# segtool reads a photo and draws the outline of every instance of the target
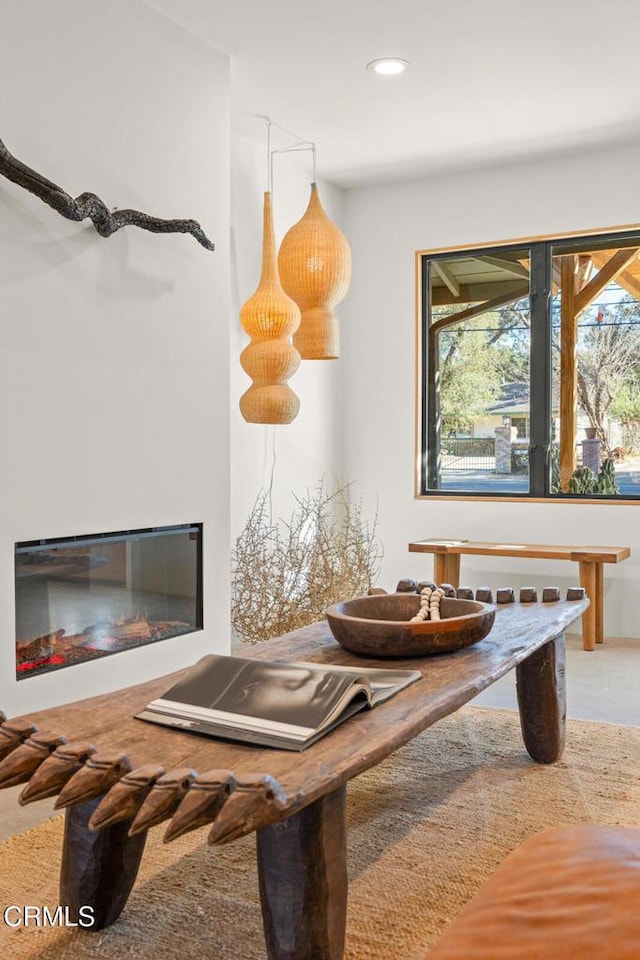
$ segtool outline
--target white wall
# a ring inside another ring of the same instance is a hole
[[[90,223],[70,223],[28,193],[0,177],[0,408],[2,412],[2,495],[0,525],[0,707],[13,714],[110,689],[186,665],[208,650],[228,648],[229,258],[229,181],[228,60],[137,0],[64,0],[3,0],[0,37],[0,86],[4,92],[1,137],[13,154],[72,193],[93,190],[109,205],[134,208],[166,217],[195,217],[218,245],[214,254],[206,251],[190,236],[157,236],[129,226],[107,240],[99,237]],[[13,546],[15,541],[197,521],[204,521],[205,632],[170,640],[15,684]]]
[[[640,637],[640,505],[423,501],[414,500],[415,310],[414,285],[414,254],[415,250],[508,240],[529,236],[640,223],[640,194],[637,188],[640,147],[633,146],[525,164],[483,169],[411,183],[376,186],[347,192],[344,224],[354,254],[354,279],[344,322],[343,400],[346,468],[349,477],[366,485],[370,499],[379,498],[381,529],[386,555],[380,583],[391,588],[401,576],[431,576],[431,558],[407,553],[409,540],[436,536],[560,543],[565,542],[631,545],[633,557],[617,567],[605,567],[605,628],[608,634]],[[463,580],[475,585],[559,584],[562,588],[577,583],[577,566],[568,563],[463,557]]]
[[[232,539],[239,534],[261,489],[269,487],[273,470],[273,517],[289,516],[293,505],[292,493],[302,494],[324,478],[327,488],[341,481],[340,456],[341,421],[340,384],[340,361],[304,361],[288,383],[300,399],[300,412],[292,424],[272,426],[245,423],[237,405],[251,382],[238,363],[240,354],[249,341],[239,322],[240,308],[258,286],[261,266],[263,194],[267,187],[266,145],[263,141],[263,123],[256,118],[256,137],[232,136],[231,257],[231,298],[232,308],[230,358],[231,380],[231,524]],[[274,159],[273,211],[277,245],[289,228],[302,217],[308,204],[312,173],[311,154],[301,152],[277,155]],[[342,221],[343,191],[320,180],[319,195],[328,216],[340,226]],[[344,316],[344,304],[335,310],[339,319]]]

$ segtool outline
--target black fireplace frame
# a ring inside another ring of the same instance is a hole
[[[20,541],[14,543],[14,571],[17,556],[40,549],[68,547],[84,547],[101,544],[120,543],[132,538],[138,539],[163,536],[182,533],[187,533],[196,540],[196,565],[195,626],[191,629],[173,636],[152,638],[137,643],[133,642],[122,649],[104,650],[79,662],[49,663],[41,669],[19,671],[16,661],[16,677],[18,681],[37,676],[122,653],[144,646],[151,645],[179,636],[186,637],[202,630],[204,625],[203,602],[203,522],[190,523],[131,529],[93,534],[85,534]],[[16,622],[14,632],[16,643],[18,642]],[[17,576],[15,576],[15,588],[17,594]],[[17,621],[17,596],[16,598],[16,621]]]

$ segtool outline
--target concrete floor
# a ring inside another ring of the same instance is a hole
[[[628,639],[608,639],[593,652],[583,651],[581,637],[569,636],[567,640],[567,698],[568,716],[572,718],[623,725],[640,726],[640,640]],[[0,792],[0,840],[24,831],[50,817],[53,812],[53,801],[43,801],[21,808],[17,801],[21,786]],[[472,702],[475,707],[517,709],[514,674],[510,673],[481,694]]]
[[[640,639],[609,638],[602,644],[598,644],[595,651],[583,651],[581,636],[568,635],[567,640],[567,716],[571,718],[623,725],[640,726]],[[475,706],[517,709],[514,674],[510,673],[495,683],[472,701]]]

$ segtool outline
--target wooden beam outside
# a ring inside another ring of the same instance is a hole
[[[448,267],[443,263],[436,260],[431,261],[431,265],[435,271],[440,277],[454,297],[460,297],[460,285]]]
[[[610,283],[614,281],[625,268],[638,256],[639,248],[624,248],[617,251],[600,269],[596,275],[575,297],[575,309],[576,317],[585,310]]]
[[[516,301],[526,296],[529,291],[529,285],[521,286],[518,291],[505,294],[492,300],[477,304],[471,307],[448,316],[439,319],[430,325],[430,332],[438,331],[453,324],[476,316]]]
[[[633,273],[628,269],[624,269],[617,277],[618,284],[636,299],[640,301],[640,276]],[[607,251],[598,251],[591,255],[595,266],[599,269],[608,261]]]
[[[460,294],[456,298],[446,286],[431,287],[430,294],[430,301],[433,306],[456,304],[473,304],[489,300],[507,293],[520,290],[523,282],[514,278],[509,280],[465,283],[460,283]]]
[[[497,257],[489,256],[482,256],[475,258],[480,262],[493,266],[520,279],[529,279],[529,271],[524,265],[519,262],[511,261]]]
[[[590,280],[593,269],[593,260],[589,254],[581,254],[577,257],[576,280],[576,294],[582,290]]]
[[[561,341],[560,364],[560,430],[559,477],[561,492],[568,492],[569,481],[576,467],[577,409],[577,368],[578,316],[575,303],[576,299],[576,281],[577,259],[574,255],[560,257],[561,263]]]

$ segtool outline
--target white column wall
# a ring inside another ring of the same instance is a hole
[[[93,190],[110,206],[131,207],[166,218],[196,218],[216,244],[215,253],[206,252],[190,235],[154,235],[131,226],[104,240],[89,223],[71,223],[24,190],[0,177],[0,384],[2,483],[0,530],[0,706],[8,713],[20,713],[126,685],[188,664],[208,650],[228,650],[229,464],[229,128],[228,59],[137,0],[66,0],[63,4],[37,0],[4,0],[0,36],[0,86],[4,93],[1,137],[13,154],[74,195]],[[13,544],[18,541],[197,521],[204,522],[204,631],[15,683]]]
[[[535,162],[457,172],[420,181],[353,189],[346,194],[345,225],[354,253],[354,279],[344,321],[343,406],[345,469],[350,478],[363,485],[371,502],[379,501],[381,532],[386,554],[380,583],[391,588],[401,576],[431,576],[431,558],[407,553],[407,543],[415,538],[438,537],[559,543],[566,542],[630,545],[633,556],[621,565],[605,567],[605,627],[607,634],[640,637],[640,505],[448,501],[414,499],[415,417],[415,302],[414,252],[421,249],[507,241],[522,237],[612,227],[640,222],[640,195],[637,189],[637,172],[640,167],[640,146],[626,146]],[[468,557],[462,559],[462,580],[478,585],[577,584],[577,566],[569,563]]]

